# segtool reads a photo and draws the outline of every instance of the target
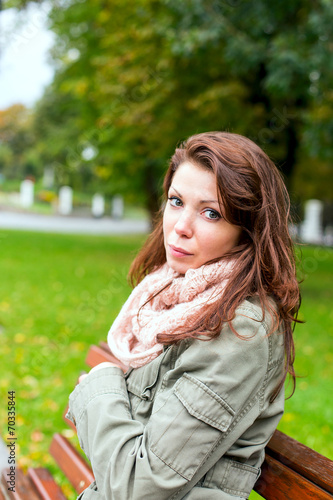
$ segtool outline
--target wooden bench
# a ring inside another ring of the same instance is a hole
[[[266,449],[266,457],[262,467],[262,473],[255,486],[254,490],[267,500],[333,500],[333,462],[325,457],[281,432],[276,430]],[[0,494],[0,500],[67,500],[65,496],[46,468],[30,468],[25,475],[21,470],[16,470],[16,493],[7,490],[7,470],[3,471],[1,479]],[[82,456],[65,437],[56,432],[53,437],[49,451],[78,494],[84,490],[93,480],[93,474],[91,468]],[[113,357],[106,344],[101,342],[99,346],[91,346],[86,361],[88,365],[92,367],[104,361],[112,361]],[[75,429],[73,425],[66,419],[67,423]]]

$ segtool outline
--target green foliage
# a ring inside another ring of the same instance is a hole
[[[44,164],[54,164],[58,183],[68,183],[79,189],[98,190],[110,195],[118,192],[143,203],[153,212],[158,206],[158,197],[161,191],[161,175],[177,143],[194,133],[210,130],[227,130],[251,137],[268,152],[283,170],[289,187],[302,184],[303,171],[307,180],[304,193],[311,192],[311,196],[321,197],[320,180],[332,186],[331,177],[322,172],[331,171],[332,152],[331,139],[333,126],[332,95],[333,74],[332,41],[333,6],[328,0],[283,0],[274,3],[261,0],[242,2],[235,0],[171,0],[105,1],[71,0],[67,2],[54,2],[50,11],[50,27],[58,35],[52,54],[57,70],[54,80],[35,110],[35,134],[38,139],[34,147]],[[321,166],[315,170],[309,169],[310,160]],[[6,157],[8,163],[8,152],[0,150],[0,160]],[[296,194],[303,201],[306,196],[300,188]]]
[[[22,105],[18,104],[12,106],[5,110],[0,110],[0,172],[10,179],[19,178],[23,179],[27,176],[33,176],[40,175],[40,161],[38,156],[32,148],[35,143],[36,138],[32,130],[32,113]]]

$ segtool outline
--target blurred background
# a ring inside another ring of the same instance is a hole
[[[212,130],[225,130],[248,136],[264,149],[281,170],[290,194],[294,221],[291,230],[298,244],[300,279],[304,279],[301,316],[307,323],[296,328],[297,368],[301,377],[296,395],[288,401],[280,429],[333,459],[332,432],[333,411],[329,399],[333,360],[332,303],[333,254],[333,3],[329,0],[282,0],[274,3],[267,0],[135,0],[46,0],[41,2],[3,1],[0,17],[1,36],[0,75],[0,226],[8,228],[1,231],[0,336],[5,372],[0,383],[3,392],[9,385],[21,391],[20,430],[20,462],[24,467],[41,461],[53,467],[47,452],[52,431],[65,428],[60,417],[90,343],[104,340],[109,327],[130,290],[125,279],[130,261],[145,238],[145,225],[140,236],[133,228],[131,236],[80,236],[10,230],[3,220],[13,212],[23,217],[31,213],[46,217],[84,217],[88,220],[150,221],[159,206],[163,173],[177,144],[192,134]]]
[[[230,0],[184,1],[61,1],[30,2],[13,0],[5,2],[1,13],[0,176],[2,194],[19,190],[21,180],[30,179],[34,182],[34,200],[53,210],[59,202],[59,189],[65,185],[73,189],[74,199],[73,208],[91,204],[93,194],[100,193],[108,204],[115,195],[122,195],[127,203],[143,207],[152,215],[158,206],[162,175],[176,144],[194,133],[210,130],[226,130],[246,135],[259,144],[280,167],[290,192],[298,222],[304,219],[305,202],[311,198],[324,202],[320,209],[324,235],[332,226],[332,191],[333,77],[332,36],[333,4],[326,0],[316,2],[297,0],[279,2]],[[14,202],[16,197],[6,197],[5,202]]]

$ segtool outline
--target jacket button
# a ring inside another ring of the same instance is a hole
[[[146,389],[141,395],[142,399],[144,400],[148,400],[150,397],[150,391],[151,393],[150,389]]]

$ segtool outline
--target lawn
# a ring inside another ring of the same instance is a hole
[[[1,363],[0,396],[3,403],[0,409],[1,433],[3,439],[7,439],[7,416],[6,405],[7,391],[16,391],[16,423],[18,464],[22,466],[45,465],[61,477],[48,453],[51,437],[55,431],[72,435],[61,418],[69,396],[83,365],[90,344],[105,340],[108,330],[130,290],[126,280],[129,264],[143,240],[143,236],[110,237],[59,235],[9,231],[0,231],[1,254],[0,267],[0,355]],[[305,279],[302,285],[303,299],[300,317],[307,322],[296,327],[297,369],[299,377],[295,395],[286,402],[286,412],[278,428],[333,459],[333,438],[332,434],[333,410],[330,397],[333,371],[333,312],[331,304],[331,291],[333,271],[333,250],[313,247],[303,247],[302,254]]]

